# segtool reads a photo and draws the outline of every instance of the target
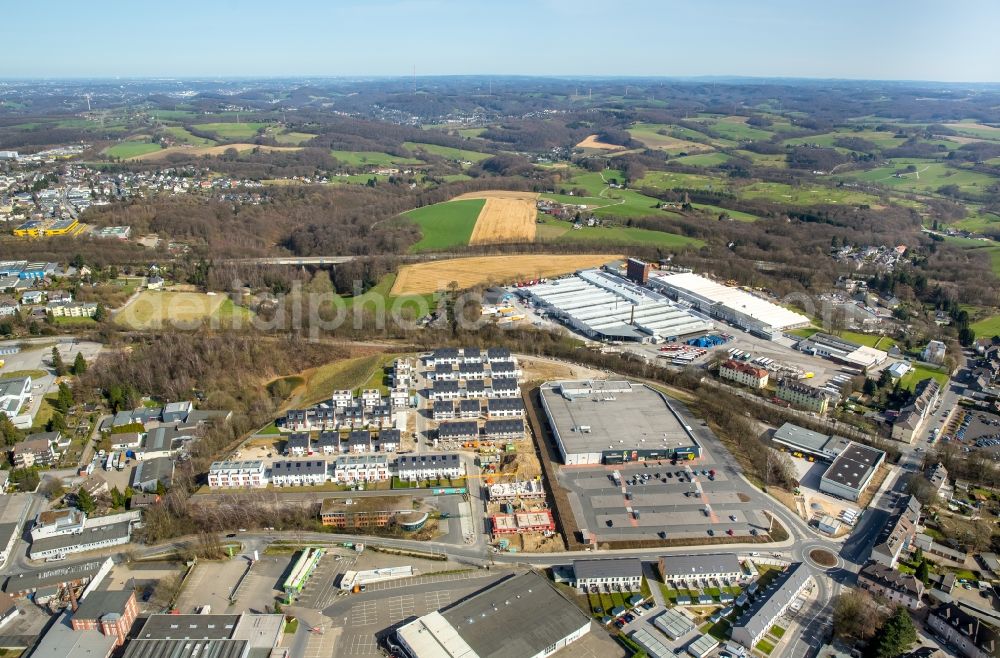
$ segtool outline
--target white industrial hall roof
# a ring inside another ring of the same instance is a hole
[[[664,274],[654,273],[650,276],[657,282],[705,299],[713,303],[719,304],[780,330],[809,323],[809,318],[746,292],[739,288],[726,286],[694,273],[684,273]]]

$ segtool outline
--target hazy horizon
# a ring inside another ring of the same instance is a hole
[[[735,0],[718,0],[709,6],[676,0],[625,0],[611,7],[593,0],[511,0],[503,4],[446,0],[382,0],[300,4],[276,7],[274,3],[251,0],[236,5],[178,0],[165,9],[114,0],[85,4],[59,0],[49,3],[13,2],[16,29],[7,35],[0,79],[65,79],[376,78],[416,76],[518,76],[572,78],[743,78],[921,82],[967,84],[1000,82],[1000,42],[993,33],[1000,20],[1000,4],[977,0],[944,3],[930,0],[870,2],[847,0],[828,6],[805,6],[792,0],[746,3]]]

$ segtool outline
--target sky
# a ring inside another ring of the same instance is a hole
[[[34,77],[162,77],[385,76],[416,75],[727,76],[838,78],[972,82],[1000,82],[1000,2],[993,0],[602,0],[216,0],[153,2],[141,0],[6,0],[3,4],[7,20],[0,52],[0,79]]]

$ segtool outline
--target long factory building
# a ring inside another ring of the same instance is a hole
[[[654,272],[649,275],[648,285],[653,289],[662,291],[671,298],[691,304],[693,308],[712,317],[726,322],[766,339],[772,339],[791,329],[808,326],[811,321],[805,316],[794,312],[735,287],[726,286],[694,273],[668,273]]]
[[[551,316],[593,339],[610,341],[655,342],[678,339],[712,330],[714,326],[709,319],[680,306],[661,294],[616,275],[599,269],[582,270],[575,275],[523,289],[538,305],[548,311]]]

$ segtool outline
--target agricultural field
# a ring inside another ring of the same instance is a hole
[[[349,166],[357,167],[366,166],[391,167],[395,166],[422,163],[417,159],[393,155],[388,153],[371,151],[354,151],[332,150],[330,153],[333,158]]]
[[[587,137],[576,145],[576,148],[599,150],[600,151],[615,151],[622,150],[626,147],[619,145],[607,143],[599,141],[597,135],[594,134]]]
[[[195,146],[214,146],[216,142],[206,138],[196,136],[191,133],[185,128],[180,126],[163,127],[163,131],[167,133],[171,138],[178,142]]]
[[[956,168],[942,162],[916,159],[912,160],[892,160],[891,166],[881,167],[861,172],[849,172],[842,178],[881,185],[903,191],[919,193],[934,193],[942,186],[955,185],[963,192],[968,193],[983,192],[986,188],[998,182],[996,178],[978,172]],[[907,171],[907,167],[912,167],[913,171]]]
[[[137,156],[133,159],[145,161],[156,161],[163,160],[173,154],[181,154],[196,157],[221,155],[229,149],[234,149],[241,153],[258,149],[263,152],[288,151],[298,151],[300,147],[280,147],[241,143],[233,143],[214,146],[198,147],[176,146]]]
[[[710,213],[715,217],[717,217],[722,214],[726,214],[735,221],[748,222],[758,221],[759,217],[745,212],[727,209],[717,206],[706,204],[696,204],[691,207]]]
[[[671,161],[688,166],[713,167],[726,163],[731,158],[727,154],[719,152],[706,153],[682,156]]]
[[[808,206],[820,204],[870,205],[875,206],[880,204],[880,198],[858,191],[845,188],[833,188],[816,185],[793,186],[782,183],[756,182],[742,188],[738,192],[739,197],[747,199],[763,199],[779,203],[800,206]]]
[[[157,152],[161,150],[160,145],[148,142],[129,141],[119,143],[113,146],[104,149],[103,154],[109,157],[125,159],[129,159],[148,154]]]
[[[469,150],[416,142],[404,142],[403,146],[409,150],[415,152],[423,151],[428,154],[437,156],[452,160],[467,161],[475,163],[490,158],[490,154]]]
[[[636,183],[638,187],[648,187],[661,190],[670,190],[678,188],[718,191],[728,189],[725,179],[715,177],[707,175],[659,171],[649,171],[645,177]]]
[[[607,226],[583,227],[573,230],[571,222],[553,221],[537,226],[537,239],[541,242],[576,243],[597,243],[624,247],[631,246],[651,246],[672,249],[703,246],[704,242],[693,238],[660,231],[631,227]]]
[[[275,140],[281,145],[290,145],[294,146],[301,145],[316,137],[316,135],[312,133],[289,131],[278,133],[273,135]]]
[[[114,316],[115,323],[135,330],[194,327],[213,316],[228,298],[224,295],[218,294],[211,295],[191,292],[144,291]]]
[[[894,133],[885,131],[845,129],[822,134],[788,139],[784,143],[791,146],[800,145],[815,145],[834,149],[836,140],[847,138],[860,138],[871,142],[883,150],[897,147],[907,140],[903,137],[896,137]]]
[[[224,140],[237,140],[253,138],[262,129],[269,124],[256,122],[239,123],[221,122],[210,123],[194,124],[193,127],[201,131],[213,134]]]
[[[448,288],[454,281],[460,290],[479,285],[506,283],[525,278],[549,277],[572,272],[582,269],[600,266],[613,260],[619,259],[622,255],[610,254],[556,255],[539,254],[535,255],[516,255],[460,258],[420,263],[402,267],[390,292],[395,295],[414,294],[425,294]]]
[[[787,158],[785,154],[762,154],[744,150],[739,150],[734,153],[749,160],[755,165],[770,168],[787,168]]]
[[[736,142],[753,141],[765,141],[770,139],[774,133],[768,130],[751,126],[746,123],[748,117],[736,116],[726,116],[718,118],[706,118],[695,120],[726,139]]]
[[[709,140],[708,136],[683,128],[667,124],[652,124],[638,123],[628,130],[633,138],[642,143],[648,148],[663,151],[673,155],[681,153],[695,153],[713,150],[712,146],[692,140]]]
[[[421,240],[412,246],[410,251],[416,253],[424,251],[442,250],[447,248],[469,244],[475,226],[486,201],[485,199],[461,199],[431,205],[406,212],[402,215],[420,226],[422,235]]]
[[[508,243],[518,243],[533,242],[535,238],[536,220],[537,212],[536,207],[537,193],[521,193],[516,196],[509,194],[496,194],[489,191],[472,195],[462,195],[461,199],[472,200],[477,197],[485,197],[485,204],[480,212],[469,241],[469,245]]]
[[[1000,141],[1000,127],[986,125],[972,121],[944,124],[949,128],[960,134],[985,140],[994,141]]]

